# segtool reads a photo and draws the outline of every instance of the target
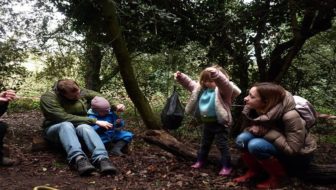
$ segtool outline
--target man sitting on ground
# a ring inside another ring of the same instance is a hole
[[[62,79],[57,82],[52,90],[42,95],[40,101],[40,107],[45,118],[43,126],[46,137],[50,142],[61,144],[67,154],[67,159],[70,165],[73,165],[78,171],[80,175],[86,175],[90,174],[95,170],[94,166],[98,167],[99,171],[104,174],[115,174],[117,170],[110,160],[107,152],[103,143],[98,135],[90,125],[94,124],[107,129],[113,127],[110,123],[87,117],[87,113],[91,99],[97,96],[102,96],[97,92],[82,88],[74,81],[69,79]],[[92,155],[90,161],[82,149],[80,141],[85,144]],[[121,103],[113,108],[115,109],[123,111],[124,107]]]

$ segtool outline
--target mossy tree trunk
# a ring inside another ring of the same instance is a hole
[[[86,34],[85,45],[85,64],[86,68],[85,75],[85,87],[99,92],[102,86],[102,83],[100,79],[100,74],[101,64],[103,56],[101,51],[101,47],[93,40],[97,38],[97,37],[94,32],[91,31]]]
[[[112,0],[103,0],[96,3],[101,3],[102,10],[102,14],[105,20],[108,24],[106,33],[111,41],[111,45],[114,51],[119,66],[120,72],[122,78],[127,92],[132,101],[139,112],[147,128],[152,129],[160,129],[161,125],[159,120],[157,116],[153,112],[150,106],[148,101],[140,89],[137,82],[131,62],[129,52],[124,39],[122,33],[120,26],[118,22],[115,4]]]

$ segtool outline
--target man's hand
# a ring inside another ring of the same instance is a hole
[[[0,102],[8,102],[13,100],[17,98],[16,94],[14,90],[7,90],[0,93]]]
[[[110,123],[106,121],[103,121],[97,120],[96,123],[98,126],[107,130],[113,128],[113,124]]]

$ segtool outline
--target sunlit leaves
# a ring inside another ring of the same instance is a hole
[[[20,65],[22,64],[20,64],[26,56],[22,49],[16,47],[16,41],[14,40],[9,40],[5,42],[0,42],[0,90],[7,89],[15,89],[17,90],[22,83],[27,73],[25,68]]]

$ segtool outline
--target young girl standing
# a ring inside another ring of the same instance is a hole
[[[230,175],[232,169],[230,164],[231,158],[227,144],[229,128],[232,124],[232,119],[230,107],[233,99],[241,93],[240,89],[229,80],[229,78],[224,69],[218,66],[213,66],[205,69],[201,72],[199,82],[194,81],[185,74],[178,71],[174,74],[175,80],[181,84],[186,89],[191,92],[191,96],[185,109],[186,113],[192,114],[201,120],[203,127],[201,145],[198,154],[197,162],[190,167],[198,169],[204,166],[210,150],[213,140],[215,140],[216,145],[221,153],[221,161],[222,168],[218,174],[224,176]]]

